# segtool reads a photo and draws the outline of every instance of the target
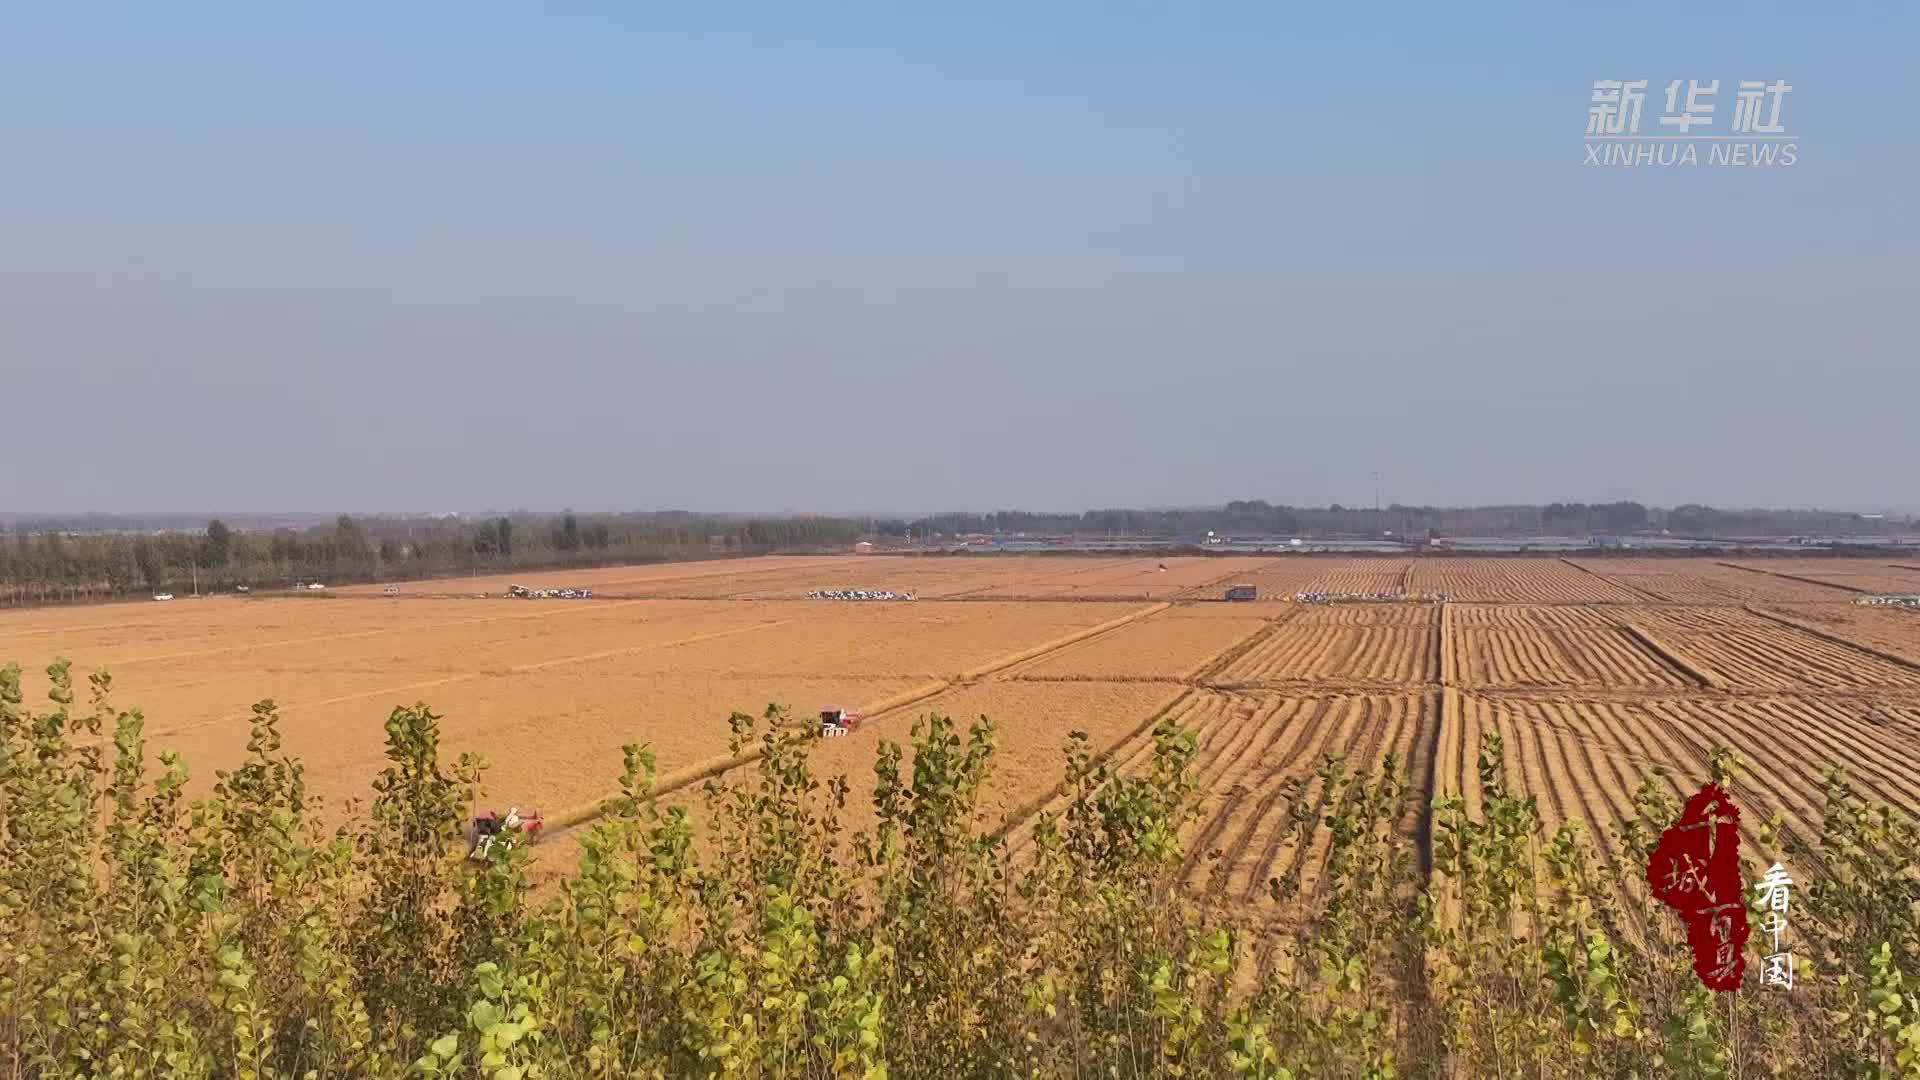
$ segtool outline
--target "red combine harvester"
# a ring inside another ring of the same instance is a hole
[[[858,728],[860,717],[848,710],[837,707],[821,710],[818,737],[827,738],[845,736]]]
[[[495,845],[511,846],[523,842],[531,843],[544,828],[544,819],[537,810],[522,811],[516,807],[511,807],[504,815],[492,810],[473,817],[468,830],[468,838],[472,846],[467,857],[472,861],[484,863]]]

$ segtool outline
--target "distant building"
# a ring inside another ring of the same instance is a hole
[[[861,541],[853,544],[853,553],[863,555],[871,554],[873,550],[873,543],[866,541]]]

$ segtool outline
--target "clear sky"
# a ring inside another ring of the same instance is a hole
[[[1426,504],[1565,499],[1860,508],[1917,507],[1916,346],[1920,7],[1912,4],[1568,4],[1295,5],[1264,3],[14,5],[0,33],[0,509],[19,511],[531,509],[920,510],[1195,504],[1238,498],[1371,504],[1376,469],[1386,498]],[[1647,78],[1646,132],[1672,79],[1722,80],[1716,122],[1726,128],[1738,79],[1788,80],[1782,122],[1801,139],[1794,168],[1589,168],[1581,149],[1593,80]]]

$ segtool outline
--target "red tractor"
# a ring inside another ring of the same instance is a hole
[[[831,708],[820,711],[819,737],[826,738],[845,736],[858,728],[860,719],[855,713],[842,708]]]
[[[517,807],[512,807],[503,815],[493,809],[475,816],[470,823],[467,836],[471,845],[468,857],[471,861],[485,863],[495,845],[511,846],[523,842],[531,843],[544,828],[544,819],[537,810],[522,811]]]

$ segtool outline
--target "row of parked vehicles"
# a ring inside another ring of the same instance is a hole
[[[1861,604],[1872,606],[1896,606],[1920,608],[1920,595],[1901,594],[1866,595],[1856,601]]]
[[[806,595],[811,599],[849,600],[864,601],[911,601],[915,599],[913,594],[884,589],[816,589]]]

